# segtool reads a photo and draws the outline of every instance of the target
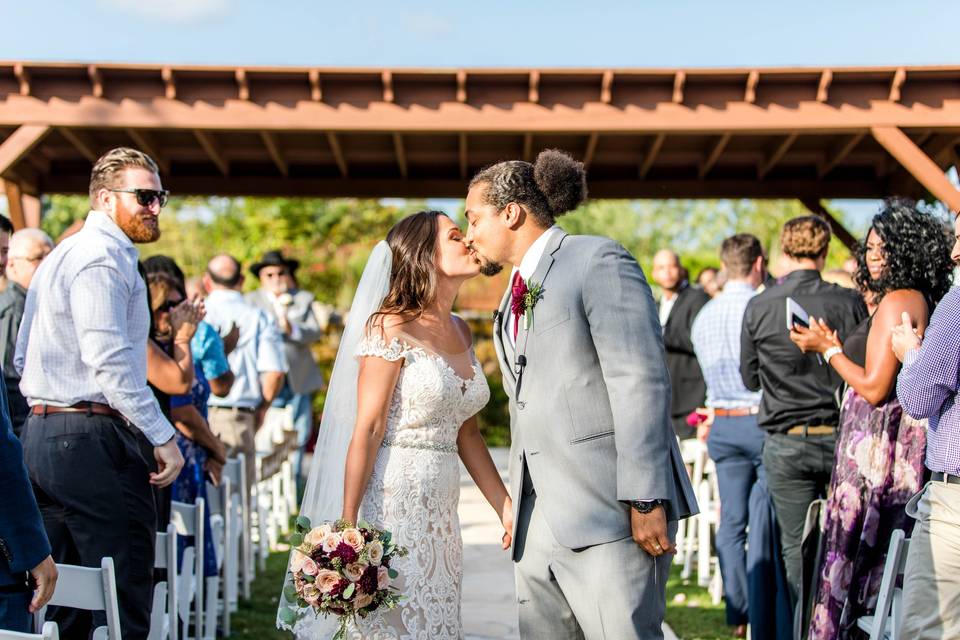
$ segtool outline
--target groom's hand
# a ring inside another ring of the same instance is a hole
[[[665,511],[661,504],[648,513],[642,514],[635,509],[630,508],[631,516],[631,527],[633,540],[650,555],[654,557],[658,557],[666,553],[676,553],[676,547],[670,540],[668,536],[667,523]]]

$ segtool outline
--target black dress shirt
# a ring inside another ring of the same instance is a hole
[[[842,342],[868,314],[862,296],[856,291],[824,282],[817,270],[801,270],[790,273],[780,284],[767,289],[749,302],[745,313],[741,336],[741,375],[746,388],[763,391],[758,419],[760,427],[769,432],[784,432],[796,425],[837,425],[839,421],[839,395],[843,381],[835,370],[812,353],[804,354],[790,339],[786,324],[785,298],[791,297],[812,316],[825,319],[829,327],[837,331]]]

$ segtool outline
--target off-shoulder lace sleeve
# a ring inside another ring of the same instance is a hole
[[[375,332],[364,335],[357,346],[356,357],[374,356],[393,362],[405,357],[406,353],[410,350],[409,346],[395,336],[388,344],[380,333]]]

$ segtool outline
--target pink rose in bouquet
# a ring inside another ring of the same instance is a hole
[[[280,613],[280,622],[292,628],[299,617],[309,610],[315,615],[336,615],[341,625],[332,640],[343,640],[346,636],[347,626],[358,617],[363,618],[381,608],[392,609],[398,605],[403,596],[389,583],[399,575],[390,565],[393,558],[405,556],[408,550],[393,543],[391,532],[378,529],[362,521],[355,526],[345,521],[325,523],[313,529],[308,518],[300,517],[290,541],[293,548]]]

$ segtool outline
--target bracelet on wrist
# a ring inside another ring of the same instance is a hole
[[[842,347],[838,346],[833,346],[826,350],[823,355],[825,362],[829,364],[831,359],[831,358],[842,353]]]

